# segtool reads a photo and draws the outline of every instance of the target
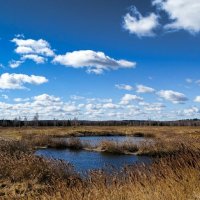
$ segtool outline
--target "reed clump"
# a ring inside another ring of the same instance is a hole
[[[181,152],[183,148],[188,147],[186,148],[193,150],[191,151],[196,151],[200,149],[200,138],[194,138],[186,137],[182,136],[182,137],[169,138],[168,140],[167,138],[161,139],[156,139],[148,141],[141,142],[139,146],[139,149],[137,153],[138,155],[142,155],[156,157],[158,156],[163,157],[163,156],[173,154],[177,152]]]
[[[138,151],[138,147],[137,145],[133,143],[128,141],[120,142],[104,140],[100,143],[99,148],[100,148],[102,152],[109,153],[120,154],[133,153]]]
[[[67,144],[68,148],[78,150],[80,150],[84,148],[84,146],[80,139],[81,138],[72,137],[67,140]]]
[[[155,138],[155,134],[151,133],[150,133],[136,132],[132,134],[134,137],[142,137],[151,138]]]
[[[65,149],[80,150],[84,148],[84,145],[82,141],[78,138],[74,137],[69,137],[71,138],[64,139],[58,138],[60,139],[53,139],[48,143],[48,147],[51,148],[61,149]]]
[[[53,137],[54,139],[54,137],[50,135],[46,135],[32,134],[25,134],[27,135],[23,135],[21,139],[21,141],[22,141],[29,144],[30,146],[35,147],[44,147],[48,145],[52,140]]]
[[[86,143],[84,143],[80,140],[81,139],[77,137],[61,138],[57,138],[53,136],[47,135],[38,135],[34,134],[36,135],[30,135],[22,137],[21,141],[22,141],[25,143],[29,144],[29,146],[30,146],[37,149],[38,148],[45,147],[49,148],[62,149],[71,149],[78,150],[83,149],[86,145]],[[87,145],[88,147],[88,144]]]

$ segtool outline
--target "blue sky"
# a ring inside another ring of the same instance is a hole
[[[200,0],[116,0],[103,1],[99,0],[41,0],[30,0],[6,1],[0,0],[0,108],[1,112],[0,118],[27,117],[31,119],[37,111],[42,119],[67,119],[77,117],[81,119],[97,120],[114,119],[153,119],[166,120],[192,118],[199,118],[200,110],[200,73],[199,69],[200,59],[200,15]]]

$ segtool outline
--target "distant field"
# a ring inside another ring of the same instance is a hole
[[[174,137],[182,135],[185,135],[190,136],[196,138],[196,137],[200,137],[200,127],[178,126],[171,126],[173,127],[165,126],[157,127],[151,126],[97,126],[78,126],[76,127],[41,127],[29,128],[31,127],[23,128],[5,128],[1,127],[0,130],[0,137],[10,139],[19,139],[24,135],[34,134],[38,135],[42,135],[63,136],[67,136],[72,135],[76,136],[93,135],[105,135],[109,134],[114,135],[120,134],[127,135],[132,135],[140,133],[144,135],[145,136],[154,136],[159,138],[166,137]]]

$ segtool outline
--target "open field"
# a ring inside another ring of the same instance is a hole
[[[0,158],[1,162],[0,169],[0,199],[58,199],[107,200],[148,200],[153,199],[158,200],[162,199],[167,200],[185,200],[192,199],[196,200],[200,199],[200,127],[70,127],[66,128],[0,128]],[[52,145],[57,145],[56,148],[63,147],[65,144],[64,148],[81,149],[86,147],[75,138],[70,138],[69,143],[64,143],[59,139],[57,144],[51,141],[52,137],[74,136],[95,135],[115,135],[132,135],[149,137],[155,141],[152,143],[144,143],[136,148],[129,143],[118,143],[105,141],[100,144],[101,148],[111,152],[116,151],[121,153],[125,150],[130,150],[142,155],[154,156],[155,158],[153,163],[149,165],[126,166],[123,170],[119,171],[113,169],[113,173],[108,173],[105,169],[88,172],[88,177],[83,177],[68,163],[62,161],[45,159],[34,155],[34,149],[39,146]]]
[[[141,134],[148,137],[149,136],[155,136],[158,138],[162,138],[164,137],[169,138],[179,136],[190,136],[194,138],[199,137],[200,137],[200,127],[178,126],[159,126],[123,126],[78,126],[76,127],[37,127],[29,128],[31,127],[23,128],[0,128],[0,137],[12,139],[19,139],[24,135],[48,135],[60,137],[73,135],[77,136],[94,135],[128,135]]]

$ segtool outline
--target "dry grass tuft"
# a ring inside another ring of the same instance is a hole
[[[102,151],[106,153],[122,154],[129,153],[133,153],[138,151],[138,146],[135,144],[131,142],[127,141],[122,142],[108,141],[105,140],[100,143],[99,147],[101,150]]]
[[[71,137],[72,138],[64,139],[58,139],[54,140],[56,139],[50,141],[48,145],[49,148],[64,149],[80,150],[84,148],[84,146],[80,139],[79,138]]]

